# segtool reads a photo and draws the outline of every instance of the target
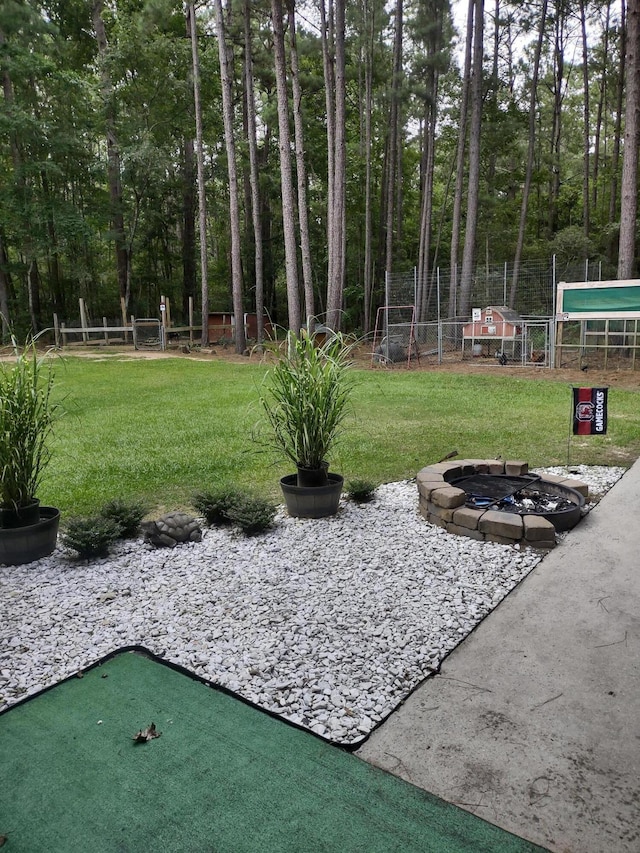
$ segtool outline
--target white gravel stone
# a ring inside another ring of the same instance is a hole
[[[541,559],[540,552],[455,536],[427,523],[418,513],[415,481],[381,485],[372,504],[360,506],[343,500],[338,516],[320,520],[292,519],[280,509],[274,529],[259,537],[243,538],[226,529],[205,529],[201,543],[184,544],[170,550],[149,550],[141,540],[118,543],[109,558],[91,562],[72,561],[61,551],[27,566],[0,567],[0,593],[4,608],[0,628],[0,710],[76,672],[121,646],[140,645],[321,736],[349,745],[360,741],[425,678]],[[623,468],[571,468],[600,496],[623,474]],[[567,469],[553,468],[552,473],[567,474]]]

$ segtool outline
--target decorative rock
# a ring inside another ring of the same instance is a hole
[[[454,509],[445,508],[438,506],[434,503],[428,502],[427,506],[430,520],[434,518],[440,519],[446,522],[451,522],[453,519]]]
[[[202,538],[202,531],[196,519],[182,512],[176,511],[165,514],[155,521],[143,522],[141,526],[144,536],[144,540],[155,547],[175,547],[178,543],[193,542],[200,542]]]
[[[554,483],[569,487],[583,495],[583,497],[588,498],[589,492],[589,488],[587,484],[570,477],[550,474],[545,474],[545,480]]]
[[[476,528],[470,528],[465,526],[461,526],[451,522],[446,528],[448,533],[454,534],[460,536],[464,536],[481,541],[484,541],[485,535]]]
[[[101,594],[97,600],[101,603],[105,603],[113,600],[117,598],[117,593],[113,591],[109,591]]]
[[[468,507],[462,507],[454,511],[453,520],[455,524],[463,528],[467,528],[471,530],[477,530],[479,520],[484,513],[484,510],[479,510]]]
[[[523,535],[523,523],[522,518],[519,514],[503,512],[494,510],[488,510],[483,515],[478,524],[478,529],[482,532],[494,536],[506,537],[512,540],[519,540]]]
[[[416,480],[419,486],[423,482],[431,482],[443,484],[445,482],[443,475],[433,471],[432,467],[426,467],[420,470],[416,476]]]
[[[437,489],[442,489],[446,484],[443,479],[435,480],[424,478],[417,478],[417,482],[419,494],[425,499],[429,499],[432,493]]]
[[[428,466],[428,469],[422,469],[428,471],[433,474],[438,474],[442,475],[444,479],[448,480],[453,479],[458,476],[462,476],[461,467],[457,462],[441,462]]]
[[[492,460],[470,459],[466,460],[473,468],[476,473],[489,473],[490,466],[495,464]],[[501,472],[492,472],[495,473],[503,473]]]
[[[555,538],[555,527],[550,521],[538,515],[524,515],[523,519],[525,540],[532,542],[553,539]]]
[[[438,507],[447,508],[454,508],[464,506],[466,499],[466,494],[463,489],[460,489],[453,486],[447,486],[434,490],[430,496],[430,501]]]
[[[0,709],[81,670],[118,647],[139,644],[217,685],[225,686],[267,710],[344,745],[355,746],[426,677],[436,672],[442,660],[537,564],[543,552],[450,535],[435,524],[427,524],[416,510],[416,484],[405,482],[379,486],[374,501],[362,508],[345,501],[337,518],[323,520],[292,519],[281,512],[277,527],[257,540],[236,538],[228,529],[211,529],[200,543],[167,551],[152,551],[140,540],[116,542],[109,558],[71,567],[62,549],[30,566],[0,567],[3,607],[0,623]],[[623,473],[622,469],[579,468],[578,475],[601,494]]]
[[[504,463],[499,460],[489,460],[486,469],[483,473],[494,474],[504,474]]]
[[[518,460],[506,461],[504,467],[504,471],[506,475],[521,476],[528,473],[529,468],[528,463]]]
[[[515,540],[509,536],[504,536],[496,534],[490,533],[484,533],[484,541],[489,542],[505,545],[515,545]]]

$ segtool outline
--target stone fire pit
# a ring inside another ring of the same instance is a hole
[[[588,486],[576,479],[550,475],[537,479],[528,476],[528,463],[520,461],[482,460],[467,459],[433,464],[422,469],[417,476],[420,512],[430,522],[444,528],[447,532],[479,540],[549,549],[554,547],[556,531],[569,529],[580,519],[585,500],[588,496]],[[562,509],[555,513],[535,509],[536,503],[529,498],[513,501],[512,508],[505,500],[499,503],[486,499],[486,507],[478,506],[464,487],[465,479],[477,475],[497,475],[496,481],[503,477],[506,492],[513,491],[518,498],[518,488],[535,490],[557,498]]]

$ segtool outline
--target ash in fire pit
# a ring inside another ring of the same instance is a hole
[[[542,491],[524,488],[517,492],[513,495],[506,497],[499,502],[498,507],[513,511],[514,508],[521,513],[526,512],[541,514],[560,512],[573,509],[575,505],[570,501],[561,497],[552,495]]]
[[[584,497],[576,491],[566,486],[545,481],[537,475],[529,475],[516,476],[476,473],[469,476],[457,478],[450,481],[451,485],[464,490],[467,495],[466,506],[478,509],[490,509],[521,514],[536,514],[552,522],[557,531],[568,530],[579,521],[584,503]]]

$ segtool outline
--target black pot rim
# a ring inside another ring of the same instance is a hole
[[[31,497],[28,502],[24,502],[17,505],[17,509],[27,508],[31,507],[40,503],[39,498]],[[0,509],[5,510],[16,510],[16,505],[12,502],[10,503],[0,503]]]
[[[307,491],[332,490],[339,484],[342,485],[344,481],[343,475],[331,472],[327,472],[328,484],[320,486],[297,486],[297,474],[284,475],[280,481],[282,487],[291,490]]]
[[[0,527],[0,531],[6,531],[7,533],[13,530],[17,531],[29,528],[36,530],[41,526],[50,523],[52,519],[60,516],[60,511],[58,508],[50,506],[40,506],[40,519],[36,522],[12,528],[4,528]]]
[[[0,505],[0,528],[5,529],[18,529],[35,525],[40,519],[40,500],[37,498],[31,498],[28,502],[24,502],[19,504],[4,504]]]

